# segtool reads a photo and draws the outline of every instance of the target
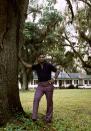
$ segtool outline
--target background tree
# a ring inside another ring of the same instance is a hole
[[[30,63],[34,63],[36,59],[37,53],[41,52],[41,51],[45,52],[46,55],[48,51],[48,48],[50,48],[55,45],[56,39],[56,34],[54,33],[58,24],[60,24],[62,20],[62,17],[56,9],[54,9],[54,5],[51,5],[51,4],[49,1],[45,8],[44,8],[42,13],[41,18],[40,17],[37,23],[36,20],[36,19],[31,22],[26,22],[25,25],[24,36],[25,34],[25,42],[21,51],[22,52],[21,55],[22,53],[22,58],[29,63],[30,61]],[[28,77],[30,72],[26,73],[28,72],[25,73],[27,74],[26,76],[28,75]],[[26,83],[28,83],[27,80]],[[53,38],[54,36],[54,40]],[[26,57],[27,55],[27,59]],[[22,77],[21,79],[23,79]],[[24,84],[24,81],[23,82]]]
[[[43,3],[40,7],[37,2],[37,4],[34,3],[34,1],[32,6],[29,6],[29,11],[30,15],[32,13],[33,18],[33,22],[26,23],[25,28],[24,35],[25,33],[25,42],[26,44],[24,45],[27,51],[27,56],[31,57],[30,58],[31,59],[29,60],[29,57],[27,60],[32,62],[32,58],[34,61],[36,57],[36,52],[38,52],[41,50],[42,50],[51,55],[55,56],[56,62],[60,63],[63,68],[69,72],[69,71],[72,72],[72,71],[77,72],[77,66],[79,66],[79,68],[84,68],[87,73],[91,72],[86,67],[88,62],[84,59],[87,57],[88,51],[87,51],[89,47],[84,43],[81,37],[82,31],[79,31],[77,27],[78,24],[80,28],[79,20],[79,16],[76,15],[78,15],[81,8],[78,8],[78,3],[79,2],[75,1],[77,8],[77,13],[73,12],[73,3],[67,0],[67,4],[69,5],[64,15],[64,19],[60,24],[60,21],[62,17],[59,17],[61,13],[59,12],[54,8],[56,1],[53,1],[49,0],[45,2],[47,2],[47,6],[43,7]],[[71,32],[67,30],[67,26],[71,27],[72,25],[74,28],[75,32],[79,33],[77,34],[79,35],[72,36]],[[65,53],[64,48],[67,48],[68,46],[70,47],[70,51],[66,52]],[[37,14],[41,14],[41,15],[37,21],[36,23],[36,20]],[[74,42],[70,39],[72,38],[72,40],[75,36],[76,42]],[[80,20],[84,21],[83,15],[81,15],[82,19]],[[73,69],[69,67],[74,64]],[[70,12],[71,11],[72,16],[72,20],[71,17]],[[74,54],[75,52],[75,55],[71,55],[73,53]],[[59,48],[61,50],[56,50]],[[75,18],[74,20],[73,22],[73,18]],[[87,24],[85,24],[84,29],[86,25]],[[91,64],[87,65],[90,66],[90,65]],[[82,24],[81,27],[82,29]],[[31,54],[32,51],[32,56]],[[69,9],[70,7],[70,11]],[[69,55],[67,54],[71,54]],[[63,56],[64,54],[64,58]],[[27,81],[26,83],[28,83]],[[85,36],[86,38],[86,35]],[[63,53],[60,53],[61,52]],[[81,64],[78,64],[79,63]]]
[[[87,2],[83,0],[81,0],[76,1],[72,1],[71,3],[72,9],[73,11],[73,5],[75,5],[74,14],[74,20],[71,24],[70,19],[70,12],[68,7],[66,7],[65,13],[64,18],[65,16],[64,26],[65,24],[64,34],[62,36],[65,40],[64,46],[69,46],[73,51],[78,58],[78,61],[81,63],[78,65],[81,65],[81,69],[83,69],[88,73],[90,74],[91,73],[90,56],[90,49],[91,51],[90,42],[91,44],[90,39],[91,34],[90,31],[90,25],[91,27],[90,17],[91,3],[89,0]],[[71,31],[71,30],[72,26],[74,29],[72,29],[74,31]],[[75,38],[75,42],[73,41]],[[69,26],[69,30],[68,28]],[[74,32],[75,30],[75,34]]]

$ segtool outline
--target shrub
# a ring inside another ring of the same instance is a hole
[[[66,89],[66,87],[64,86],[60,86],[59,89]]]
[[[74,85],[70,85],[69,84],[68,89],[75,89],[75,86]]]

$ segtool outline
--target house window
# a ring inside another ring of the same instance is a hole
[[[55,80],[54,84],[57,84],[57,80]]]
[[[38,80],[34,80],[34,85],[38,84]]]
[[[83,83],[88,84],[88,81],[86,80],[83,81],[85,82]]]
[[[66,80],[66,84],[72,84],[72,80]]]
[[[31,80],[31,85],[33,85],[33,80]]]
[[[89,84],[91,84],[91,80],[89,80]]]
[[[63,86],[65,82],[64,81],[63,79],[62,82]],[[61,86],[61,83],[60,84]]]
[[[63,85],[62,84],[62,80],[59,80],[59,86]],[[63,84],[64,84],[64,83],[63,82]]]
[[[78,80],[74,80],[74,84],[78,84]]]

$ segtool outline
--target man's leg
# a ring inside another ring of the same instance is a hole
[[[46,122],[51,122],[53,114],[53,86],[51,85],[46,89],[46,93],[45,93],[47,101],[47,106],[46,117],[45,118]],[[50,89],[49,90],[49,88],[50,88]]]
[[[37,119],[38,110],[39,104],[39,102],[44,93],[43,92],[42,87],[37,87],[34,98],[33,104],[33,108],[32,119],[35,120]]]

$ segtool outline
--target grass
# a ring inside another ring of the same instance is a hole
[[[53,95],[54,101],[54,112],[53,121],[51,124],[47,125],[43,122],[42,118],[46,111],[46,101],[45,96],[42,97],[39,108],[39,121],[35,123],[32,122],[31,119],[25,118],[22,116],[17,116],[17,120],[16,120],[12,122],[8,123],[6,127],[0,128],[0,131],[91,131],[91,89],[76,89],[70,90],[72,89],[62,90],[57,89],[59,90],[54,90],[54,97]],[[29,91],[27,92],[20,92],[20,96],[23,108],[24,108],[25,112],[27,112],[31,117],[32,107],[33,103],[34,91]]]

